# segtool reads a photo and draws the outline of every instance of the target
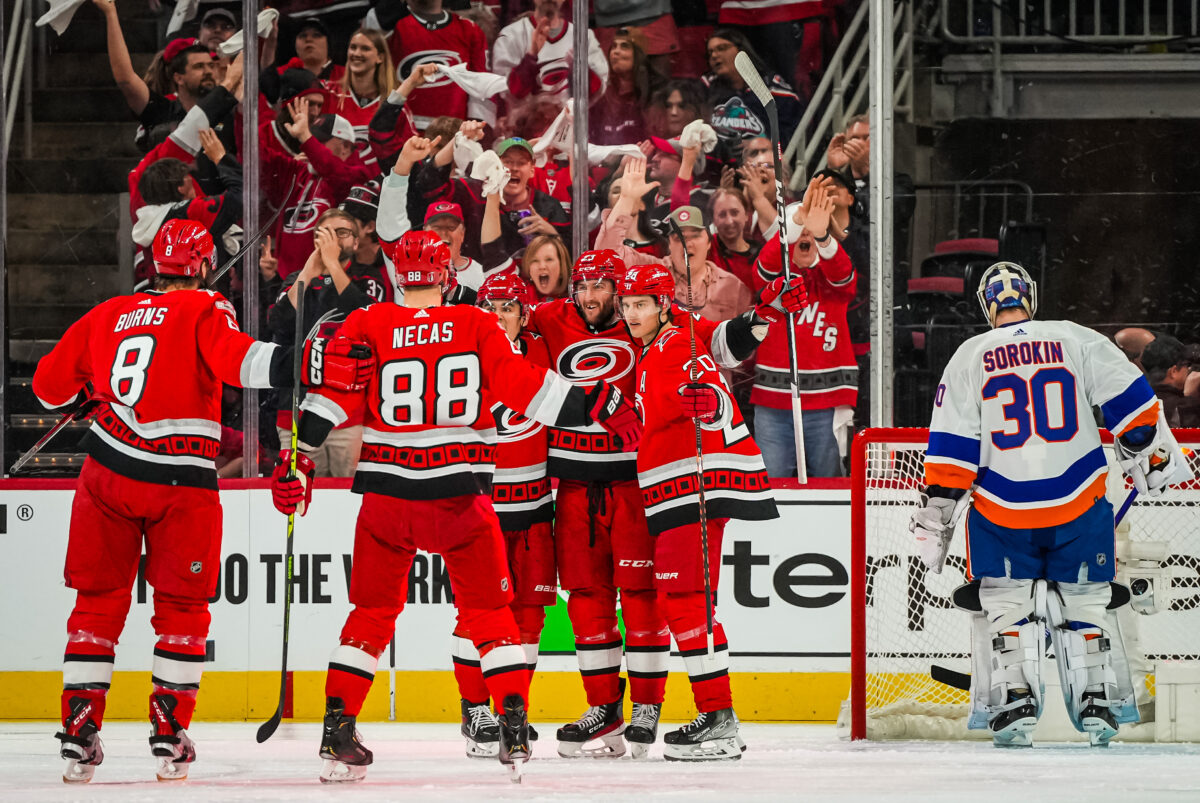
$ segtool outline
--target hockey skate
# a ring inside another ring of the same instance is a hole
[[[490,709],[487,701],[476,705],[462,698],[461,703],[462,720],[461,732],[466,741],[466,756],[472,758],[487,758],[496,757],[499,749],[500,727],[496,717]]]
[[[96,767],[103,761],[103,751],[98,728],[90,716],[92,712],[91,701],[83,697],[73,697],[70,701],[72,716],[61,731],[55,735],[61,741],[60,754],[68,763],[63,773],[63,783],[88,783],[94,775]]]
[[[712,712],[702,712],[690,723],[664,736],[664,758],[670,761],[698,761],[739,760],[746,747],[738,735],[738,722],[732,707]]]
[[[510,695],[504,699],[504,713],[498,717],[499,743],[498,755],[500,762],[509,769],[511,781],[520,784],[523,772],[523,766],[532,756],[529,734],[530,729],[524,702],[519,695]]]
[[[1096,692],[1087,692],[1083,696],[1080,720],[1084,731],[1088,734],[1090,745],[1094,747],[1107,747],[1112,739],[1118,732],[1118,726],[1103,694]]]
[[[323,761],[320,779],[322,783],[347,783],[361,781],[366,776],[366,769],[373,761],[373,753],[361,743],[361,736],[356,729],[356,717],[344,714],[344,702],[339,698],[327,698],[327,706],[324,718],[322,741],[319,754]]]
[[[647,757],[651,745],[656,741],[658,724],[661,711],[661,704],[638,703],[634,702],[633,707],[631,721],[624,734],[626,740],[630,746],[631,758],[636,759],[643,759]]]
[[[177,702],[174,697],[167,695],[154,695],[151,699],[151,717],[152,730],[149,740],[152,755],[158,759],[156,773],[159,781],[181,781],[187,779],[191,763],[195,761],[196,755],[195,745],[186,732],[179,724],[173,714]]]
[[[1032,747],[1034,729],[1037,724],[1037,709],[1033,697],[1025,690],[1010,690],[1008,692],[1008,701],[989,722],[989,727],[992,732],[994,745],[998,747]]]
[[[581,718],[558,729],[558,754],[565,758],[587,757],[592,758],[618,758],[626,753],[625,741],[622,737],[625,727],[622,708],[626,681],[621,677],[618,698],[613,702],[598,706],[591,706]]]

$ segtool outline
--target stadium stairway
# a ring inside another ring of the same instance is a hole
[[[26,143],[24,120],[19,116],[14,128],[7,169],[8,203],[7,281],[9,381],[7,391],[7,460],[10,464],[58,420],[56,415],[47,416],[32,394],[30,382],[34,367],[73,322],[97,303],[132,288],[131,247],[121,242],[128,237],[127,176],[140,157],[133,141],[136,124],[112,78],[106,53],[104,20],[96,8],[86,3],[61,38],[47,29],[45,59],[34,58],[32,135]],[[125,38],[139,74],[149,65],[157,45],[157,23],[142,3],[118,4]],[[56,437],[28,469],[40,476],[76,474],[82,460],[77,443],[87,425],[74,424]]]

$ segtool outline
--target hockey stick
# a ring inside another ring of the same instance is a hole
[[[389,645],[389,721],[396,721],[396,678],[395,655],[395,635],[394,633],[392,639]]]
[[[10,474],[16,474],[31,460],[60,432],[78,418],[76,412],[70,412],[63,415],[58,422],[29,449],[15,461],[10,470]]]
[[[934,681],[965,691],[970,691],[971,683],[971,675],[967,673],[963,673],[937,665],[930,665],[930,676]]]
[[[785,281],[790,281],[792,274],[789,244],[787,234],[787,212],[784,191],[782,164],[783,157],[776,102],[747,54],[739,50],[735,60],[735,67],[742,78],[763,106],[768,116],[770,135],[775,156],[773,160],[776,186],[776,202],[781,264]],[[800,483],[807,483],[808,479],[805,452],[802,403],[799,392],[797,350],[795,335],[795,317],[793,313],[787,313],[787,333],[791,394],[791,404],[796,455],[797,477]]]
[[[705,661],[715,661],[714,630],[714,622],[708,541],[708,536],[701,424],[699,418],[693,418],[695,438],[699,517],[700,524],[706,617],[707,651]],[[689,327],[689,347],[690,353],[689,380],[694,383],[700,378],[695,329],[695,318],[692,308],[693,300],[690,258],[686,249],[681,229],[675,219],[668,217],[668,224],[672,231],[679,239],[685,265],[685,272],[687,284],[687,316]]]
[[[276,710],[270,719],[259,727],[256,737],[258,743],[263,743],[273,735],[281,721],[286,700],[291,595],[293,580],[293,541],[296,510],[287,517],[285,568],[285,583],[283,589],[283,624],[280,692]],[[299,400],[302,386],[302,366],[305,336],[303,311],[304,307],[304,282],[298,279],[296,283],[297,293],[295,308],[296,312],[295,345],[293,362],[292,416],[290,446],[290,477],[296,478],[297,471]]]
[[[242,248],[227,260],[225,264],[208,278],[208,286],[212,287],[240,260],[243,255],[267,233],[276,221],[286,205],[286,202],[294,188],[297,180],[298,174],[293,177],[283,201],[255,236],[245,242]]]

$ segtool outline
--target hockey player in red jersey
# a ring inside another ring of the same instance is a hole
[[[152,622],[158,641],[153,652],[150,750],[158,759],[158,780],[185,779],[197,751],[187,733],[201,680],[210,618],[207,604],[218,578],[222,519],[214,460],[219,452],[222,383],[246,387],[290,386],[290,352],[240,333],[231,304],[215,292],[200,289],[212,267],[214,245],[209,232],[193,220],[171,219],[159,231],[153,245],[154,290],[106,300],[73,325],[36,369],[32,388],[44,407],[60,410],[95,404],[94,420],[83,442],[87,453],[73,502],[65,568],[65,584],[78,592],[69,621],[63,673],[61,755],[68,760],[65,782],[89,782],[103,757],[99,734],[112,675],[115,648],[125,623],[144,538],[148,560],[144,574],[155,592]]]
[[[739,759],[745,747],[738,735],[728,676],[728,648],[723,627],[714,621],[712,647],[707,641],[708,581],[714,596],[718,585],[723,530],[730,518],[755,521],[778,517],[762,457],[712,357],[702,344],[691,344],[688,331],[675,325],[671,307],[675,289],[671,271],[659,265],[632,267],[620,281],[620,310],[632,336],[643,345],[636,367],[636,399],[646,429],[637,457],[638,478],[653,539],[654,580],[661,606],[688,671],[699,716],[690,723],[664,736],[664,756],[669,760],[706,760]],[[698,491],[699,449],[702,453],[703,496]],[[705,569],[702,530],[705,520],[708,557]]]
[[[324,781],[354,781],[362,778],[373,757],[355,732],[355,721],[373,679],[379,656],[394,636],[395,619],[404,606],[407,574],[416,548],[440,552],[445,559],[458,608],[459,627],[476,644],[487,689],[497,704],[500,727],[499,759],[517,774],[530,754],[527,715],[529,675],[519,627],[509,606],[513,593],[503,535],[490,498],[497,424],[483,399],[493,399],[546,425],[583,427],[595,420],[626,449],[635,449],[641,432],[632,404],[607,382],[586,390],[524,359],[493,316],[472,305],[443,306],[450,254],[447,246],[432,232],[408,232],[395,242],[383,244],[403,286],[405,307],[382,303],[352,312],[333,343],[363,343],[371,349],[380,368],[363,392],[318,391],[305,398],[299,423],[301,449],[319,445],[331,428],[362,408],[364,419],[363,447],[352,490],[365,494],[357,522],[349,599],[354,605],[331,658],[326,684],[327,705],[321,751]],[[312,463],[301,455],[297,464],[302,480],[277,472],[272,491],[278,509],[288,514],[310,498]]]
[[[552,525],[553,505],[547,473],[547,427],[494,400],[486,401],[496,422],[497,441],[491,497],[505,538],[508,567],[513,580],[514,599],[510,606],[517,623],[531,679],[536,666],[546,607],[556,604],[557,582]],[[500,728],[488,704],[489,694],[482,672],[479,655],[468,633],[459,628],[454,632],[453,663],[461,699],[463,733],[468,757],[496,755]],[[478,305],[497,316],[506,333],[527,360],[541,368],[549,367],[549,357],[542,337],[522,330],[528,319],[532,287],[517,275],[501,274],[488,278],[479,290]]]
[[[628,740],[636,757],[644,757],[656,734],[667,674],[670,633],[654,590],[653,545],[637,480],[636,456],[621,451],[599,427],[549,429],[548,471],[560,481],[555,506],[555,537],[560,586],[569,591],[568,610],[575,637],[576,651],[589,707],[582,717],[558,730],[559,754],[568,757],[611,757],[623,755]],[[627,395],[632,394],[636,354],[641,350],[615,312],[616,289],[626,265],[614,251],[606,249],[582,253],[572,271],[572,297],[540,304],[531,317],[530,328],[542,334],[549,349],[553,368],[570,381],[588,387],[600,381],[613,383]],[[785,306],[793,311],[804,308],[803,282],[797,278],[787,287],[781,278],[765,290],[758,308],[729,321],[715,323],[702,319],[695,322],[697,333],[722,367],[733,367],[751,355],[772,321],[783,320]],[[625,654],[634,713],[628,730],[621,715],[624,683],[620,677],[622,642],[615,612],[619,587],[625,631]]]

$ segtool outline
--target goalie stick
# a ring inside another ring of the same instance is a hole
[[[693,418],[695,438],[697,484],[705,599],[707,648],[705,660],[711,662],[715,661],[714,623],[708,542],[708,535],[701,423],[698,418]],[[672,217],[668,217],[668,224],[674,234],[679,238],[684,261],[687,286],[687,315],[689,326],[689,339],[690,361],[688,372],[690,381],[695,382],[700,377],[697,353],[695,326],[695,317],[692,307],[693,302],[690,258],[686,249],[682,232],[677,221]]]
[[[262,744],[273,735],[281,721],[286,700],[291,597],[293,580],[295,510],[287,516],[285,563],[285,582],[283,588],[283,623],[281,669],[279,698],[276,709],[271,718],[258,728],[255,739]],[[297,278],[296,287],[297,292],[295,305],[296,321],[293,366],[292,413],[290,448],[290,477],[295,478],[297,469],[299,404],[302,386],[303,357],[305,336],[303,312],[304,308],[305,283]]]
[[[783,155],[776,102],[748,55],[740,50],[735,58],[735,68],[765,109],[768,117],[770,138],[774,152],[773,160],[776,188],[776,203],[781,265],[785,280],[790,282],[792,274],[787,228],[787,214],[782,171]],[[793,426],[796,455],[797,479],[802,483],[807,483],[808,479],[805,455],[802,403],[799,393],[797,351],[795,336],[795,315],[789,312],[787,316],[787,334]]]

